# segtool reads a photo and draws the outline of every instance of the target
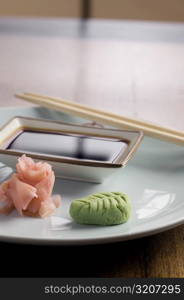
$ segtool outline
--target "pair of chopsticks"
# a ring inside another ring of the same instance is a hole
[[[167,141],[175,143],[184,144],[184,132],[179,131],[164,127],[144,121],[134,119],[123,116],[105,111],[98,109],[93,108],[86,105],[79,104],[75,102],[58,98],[50,97],[42,95],[30,93],[23,93],[21,94],[16,94],[16,98],[17,97],[30,102],[38,105],[56,110],[67,113],[104,124],[112,126],[121,129],[135,130],[139,130],[143,131],[145,135]]]

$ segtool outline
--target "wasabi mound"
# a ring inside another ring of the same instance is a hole
[[[131,212],[131,204],[129,199],[127,195],[119,192],[107,192],[103,193],[93,194],[87,197],[80,199],[75,200],[71,203],[70,210],[70,214],[76,223],[83,224],[104,225],[102,226],[111,225],[116,225],[124,223],[129,219]]]

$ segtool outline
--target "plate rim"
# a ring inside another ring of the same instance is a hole
[[[129,233],[125,234],[115,234],[114,236],[104,237],[89,238],[77,239],[73,239],[45,238],[40,238],[20,237],[6,236],[0,235],[0,241],[2,242],[6,242],[22,244],[42,245],[61,246],[77,246],[105,244],[110,243],[121,242],[145,237],[164,232],[170,229],[175,228],[179,226],[184,224],[184,217],[183,217],[178,220],[171,222],[173,223],[168,223],[163,226],[154,227],[153,229],[149,230],[143,230],[134,234]]]

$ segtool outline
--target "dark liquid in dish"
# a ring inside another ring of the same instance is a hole
[[[93,137],[68,134],[53,133],[24,131],[17,136],[9,145],[7,149],[12,150],[18,151],[26,153],[36,153],[61,157],[73,158],[85,160],[101,161],[112,162],[122,151],[126,149],[127,144],[117,139],[109,139]]]

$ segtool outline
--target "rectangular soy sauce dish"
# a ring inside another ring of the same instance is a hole
[[[0,129],[0,161],[14,169],[18,159],[23,153],[31,157],[37,161],[45,161],[52,165],[55,172],[56,176],[68,179],[100,183],[106,178],[119,170],[126,165],[129,160],[134,154],[138,147],[143,137],[143,133],[139,131],[132,131],[101,128],[85,125],[80,125],[40,119],[36,119],[24,117],[14,117]]]

